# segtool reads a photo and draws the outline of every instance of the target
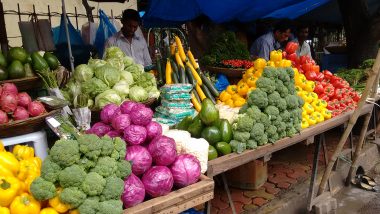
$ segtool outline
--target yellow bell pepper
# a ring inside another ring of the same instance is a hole
[[[295,85],[301,87],[303,90],[306,86],[307,82],[306,77],[302,74],[301,74],[296,78],[295,76]]]
[[[30,188],[31,183],[35,180],[36,177],[30,176],[26,178],[24,182],[24,184],[25,184],[23,188],[25,189],[22,191],[27,192],[31,193]]]
[[[249,78],[254,76],[254,74],[252,73],[245,73],[244,75],[243,73],[243,78],[241,78],[245,81],[247,81]]]
[[[302,90],[303,89],[299,86],[295,86],[295,88],[297,92],[301,92]]]
[[[308,116],[307,110],[304,108],[302,108],[302,118],[306,118],[304,117]]]
[[[306,118],[303,118],[301,124],[301,128],[304,129],[308,128],[309,126],[309,124]]]
[[[238,98],[238,99],[234,101],[234,105],[235,107],[239,107],[243,106],[246,102],[247,101],[243,98]]]
[[[230,107],[234,107],[234,101],[231,99],[230,99],[225,102],[227,106],[228,104]]]
[[[40,165],[37,164],[40,164],[31,158],[29,159],[20,161],[20,169],[18,174],[17,177],[19,180],[24,181],[26,180],[26,178],[31,176],[36,177],[40,175]]]
[[[3,151],[4,152],[0,152],[0,165],[2,165],[10,170],[15,175],[17,175],[19,168],[19,163],[18,161],[13,154],[9,152]]]
[[[80,214],[78,210],[76,209],[72,210],[70,210],[69,214]]]
[[[313,92],[315,87],[315,82],[311,81],[307,81],[307,82],[304,89],[305,90],[309,92]]]
[[[323,109],[325,110],[321,110],[323,111],[321,112],[325,120],[328,119],[329,119],[333,116],[332,115],[331,111],[330,111],[326,109]]]
[[[303,107],[303,109],[307,112],[305,113],[310,114],[314,112],[314,108],[311,104],[307,103],[305,103]]]
[[[320,112],[316,112],[316,111],[312,113],[312,116],[316,119],[317,123],[323,122],[324,121],[324,117],[323,116]]]
[[[8,207],[12,202],[14,199],[18,194],[20,190],[21,186],[20,182],[17,178],[13,177],[0,177],[0,206]]]
[[[0,164],[0,176],[14,176],[13,172],[5,166]]]
[[[70,208],[70,206],[60,201],[59,196],[59,194],[58,194],[54,197],[55,198],[49,199],[49,205],[53,208],[58,212],[60,213],[64,213],[68,211]],[[60,187],[57,191],[59,193],[61,192],[61,191]]]
[[[252,73],[253,75],[255,68],[254,66],[249,68],[244,72],[247,73]]]
[[[250,93],[254,90],[257,88],[256,87],[250,87],[248,90],[247,97],[249,94]]]
[[[262,76],[263,70],[264,69],[258,69],[254,72],[254,76],[257,78],[260,78]]]
[[[306,119],[309,124],[309,126],[313,125],[317,123],[316,119],[311,115],[308,115],[306,118]]]
[[[246,80],[247,85],[250,87],[256,87],[256,82],[257,78],[253,76],[252,76]]]
[[[282,59],[282,51],[280,50],[274,50],[270,52],[270,60],[276,62],[281,61]]]
[[[257,69],[261,69],[265,68],[265,67],[267,64],[266,60],[262,58],[259,58],[255,60],[254,63],[254,67]]]
[[[313,99],[309,93],[305,91],[301,91],[299,95],[306,103],[310,103],[314,100]]]
[[[48,207],[50,208],[45,208],[41,210],[40,214],[59,214],[55,209]]]
[[[1,140],[0,141],[0,152],[2,151],[6,151],[5,150],[4,146]]]
[[[275,62],[270,60],[270,61],[267,62],[267,66],[271,67],[275,67]]]
[[[299,72],[297,68],[293,68],[295,78],[296,77],[300,76],[299,75]]]
[[[41,204],[30,195],[26,193],[24,193],[19,196],[16,197],[13,201],[10,206],[10,210],[12,214],[40,214]]]
[[[313,107],[315,111],[319,112],[323,110],[322,104],[321,104],[320,100],[316,99],[317,100],[314,100],[311,104]]]
[[[232,96],[227,91],[223,91],[220,95],[219,98],[222,102],[226,102],[227,100],[231,99]]]
[[[310,94],[313,99],[314,100],[318,100],[319,99],[317,94],[314,92],[310,92]]]
[[[239,85],[238,86],[237,90],[239,95],[244,96],[246,96],[248,92],[249,87],[248,86],[246,83],[242,83]]]
[[[328,104],[325,100],[320,100],[321,104],[323,108],[326,108]]]
[[[10,214],[10,212],[9,208],[5,207],[0,207],[0,214]]]
[[[237,93],[237,86],[235,85],[229,85],[226,89],[227,92],[232,95],[236,93]]]
[[[243,98],[237,93],[235,94],[233,94],[231,99],[234,101],[238,99]]]
[[[16,145],[13,149],[12,153],[13,153],[15,157],[19,160],[23,160],[34,157],[34,150],[33,148],[28,146]]]

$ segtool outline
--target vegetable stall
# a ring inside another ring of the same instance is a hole
[[[297,44],[289,43],[284,51],[276,50],[271,52],[269,61],[262,59],[251,60],[248,53],[231,32],[219,35],[209,52],[198,62],[181,34],[169,33],[169,44],[156,60],[154,68],[146,70],[116,47],[106,48],[104,59],[91,58],[88,63],[78,65],[69,76],[51,53],[27,53],[21,48],[11,48],[7,57],[0,55],[0,134],[4,141],[48,127],[55,135],[48,154],[43,157],[36,157],[32,146],[7,145],[0,147],[0,191],[4,191],[3,185],[11,185],[13,190],[0,205],[14,214],[28,208],[32,213],[158,213],[169,212],[178,213],[212,200],[214,193],[214,177],[221,174],[228,194],[229,190],[223,173],[259,158],[268,157],[275,152],[319,135],[338,126],[348,123],[361,99],[361,94],[354,90],[345,79],[326,70],[320,72],[320,67],[310,58],[296,56]],[[33,98],[26,92],[31,86],[44,87],[49,95]],[[359,110],[360,115],[372,114],[373,103],[366,103]],[[220,80],[221,73],[227,82]],[[33,84],[31,78],[40,84]]]

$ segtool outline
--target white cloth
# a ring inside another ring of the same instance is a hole
[[[310,59],[312,59],[310,45],[305,41],[304,40],[303,44],[299,44],[299,46],[298,50],[296,52],[297,56],[305,56],[305,55],[310,57]],[[298,43],[298,39],[293,40]]]
[[[105,45],[105,49],[106,48],[113,46],[119,47],[126,55],[132,57],[136,63],[140,64],[144,66],[148,66],[152,64],[152,62],[148,49],[147,44],[143,36],[139,33],[135,33],[134,37],[133,37],[131,42],[130,42],[126,39],[121,31],[120,31],[114,35],[107,40]]]

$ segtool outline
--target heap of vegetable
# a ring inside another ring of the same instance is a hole
[[[70,209],[78,209],[81,214],[99,213],[106,214],[119,214],[123,212],[122,202],[120,198],[124,188],[124,178],[128,177],[131,172],[131,164],[124,160],[126,153],[126,144],[122,139],[118,138],[111,139],[107,136],[100,138],[95,135],[89,135],[85,134],[78,137],[77,140],[59,140],[53,145],[47,158],[43,161],[41,169],[41,176],[36,178],[30,186],[30,191],[35,199],[39,201],[43,201],[48,200],[51,207],[55,208],[59,207],[61,213],[67,212]]]
[[[12,83],[5,83],[2,85],[0,85],[0,124],[5,124],[14,121],[19,121],[28,119],[30,117],[36,117],[46,113],[46,109],[42,103],[38,101],[32,101],[31,97],[25,92],[20,92],[19,94],[17,87]]]
[[[88,107],[95,109],[101,109],[106,105],[112,103],[119,105],[125,100],[127,99],[138,102],[143,102],[150,98],[158,98],[159,93],[154,75],[150,73],[144,72],[144,67],[134,63],[133,59],[127,56],[117,47],[111,47],[106,50],[106,55],[105,60],[95,59],[90,59],[88,64],[78,65],[75,69],[73,76],[62,91],[66,99],[73,103],[74,103],[79,94],[86,94],[89,96]]]
[[[31,211],[28,213],[40,213],[41,206],[40,202],[36,201],[30,194],[29,187],[33,180],[40,175],[41,165],[41,159],[34,156],[34,150],[32,147],[17,145],[14,147],[12,153],[5,150],[3,145],[0,140],[0,210],[4,213],[23,213],[28,212],[25,210]]]
[[[367,59],[358,67],[360,68],[348,69],[339,69],[336,75],[344,79],[349,82],[349,83],[355,90],[360,92],[364,90],[366,80],[368,77],[367,69],[371,69],[373,65],[375,60],[373,59]]]
[[[268,142],[273,143],[280,139],[293,136],[300,131],[301,127],[303,99],[298,96],[294,84],[294,71],[291,67],[283,68],[265,67],[261,76],[256,82],[256,89],[248,94],[247,102],[240,110],[238,118],[232,126],[233,130],[233,139],[230,143],[233,151],[240,153],[247,149],[253,149],[259,146],[267,144]]]

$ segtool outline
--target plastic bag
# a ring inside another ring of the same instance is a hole
[[[83,25],[82,24],[81,35],[85,44],[89,45],[93,45],[95,41],[97,29],[98,29],[98,25],[96,23],[90,22],[88,22]]]
[[[87,107],[83,107],[85,108],[81,108],[73,109],[73,113],[75,121],[79,130],[86,130],[90,129],[91,117],[91,110]]]
[[[220,92],[221,92],[227,88],[230,84],[226,76],[222,74],[218,74],[217,76],[217,80],[215,84],[216,89]]]
[[[110,21],[107,15],[100,9],[99,10],[99,17],[100,23],[97,31],[95,40],[94,45],[97,49],[98,53],[98,56],[102,57],[103,56],[105,43],[108,38],[114,35],[117,31],[115,27]]]

